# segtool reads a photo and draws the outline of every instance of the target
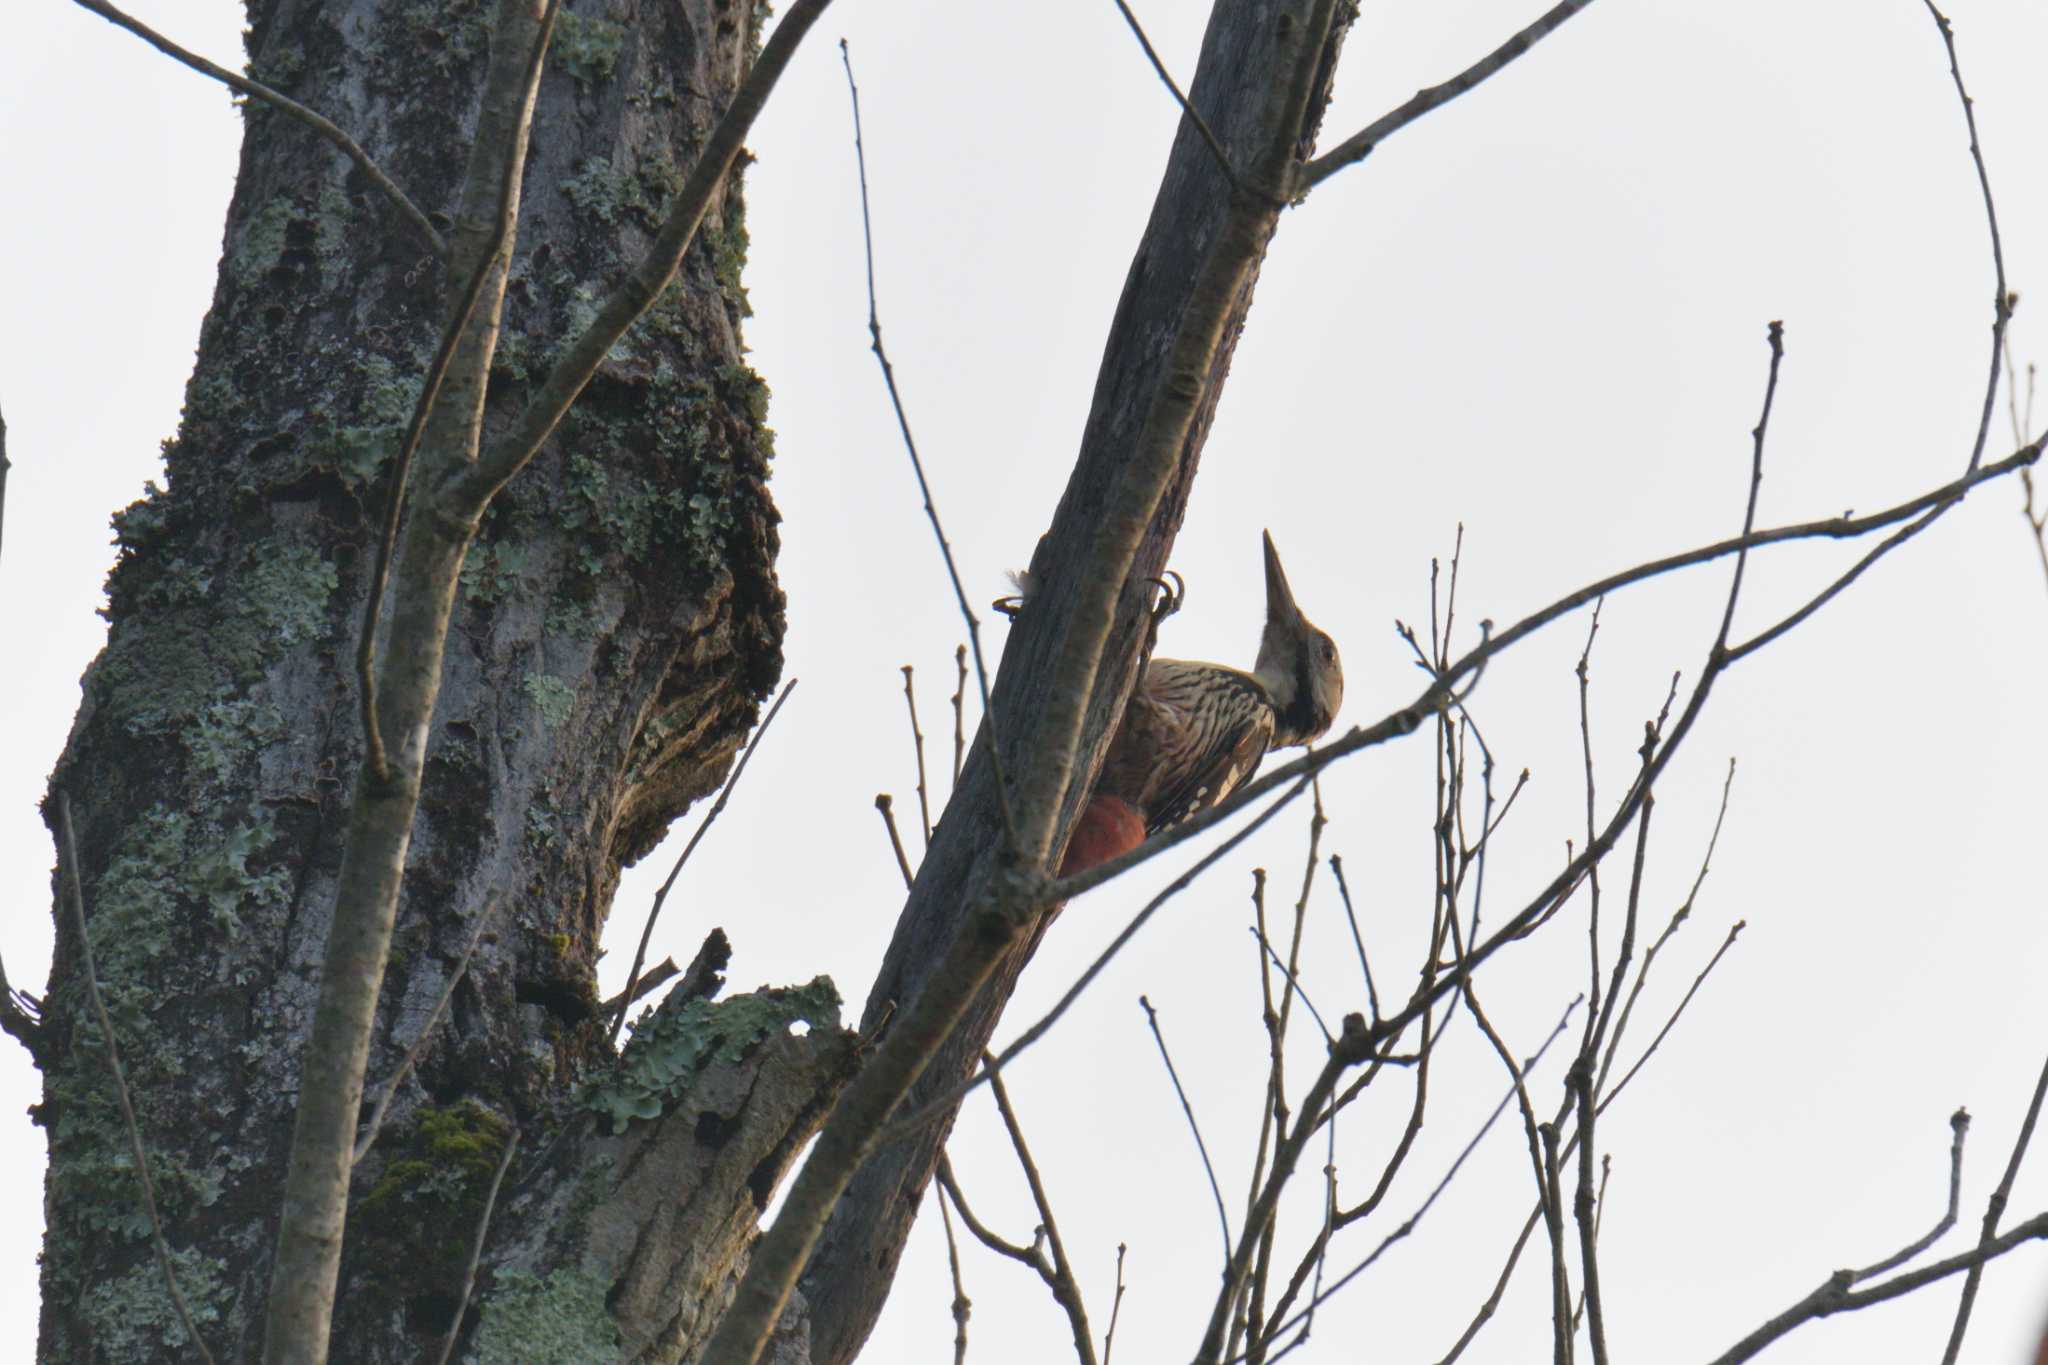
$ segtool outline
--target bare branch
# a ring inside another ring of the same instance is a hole
[[[1971,1120],[1966,1110],[1958,1108],[1951,1117],[1952,1141],[1950,1155],[1949,1192],[1945,1211],[1929,1232],[1892,1255],[1864,1269],[1853,1272],[1855,1283],[1874,1278],[1910,1261],[1932,1246],[1953,1227],[1958,1218],[1965,1141]]]
[[[1058,1302],[1068,1317],[1078,1358],[1082,1365],[1097,1365],[1092,1335],[1079,1289],[1064,1247],[1044,1185],[1021,1129],[1006,1089],[999,1077],[991,1077],[991,1090],[1040,1216],[1041,1228],[1051,1253],[1052,1273],[1048,1281]]]
[[[128,1139],[156,1259],[188,1342],[208,1365],[215,1360],[198,1332],[178,1281],[165,1236],[146,1153],[120,1058],[116,1034],[99,989],[84,908],[80,873],[67,793],[59,792],[57,798],[61,837],[62,879],[78,940],[82,973],[107,1053],[108,1065]]]
[[[1857,1271],[1838,1271],[1814,1291],[1716,1358],[1712,1365],[1736,1365],[1754,1357],[1773,1342],[1804,1323],[1841,1312],[1853,1311],[1905,1295],[1961,1271],[1986,1264],[2028,1241],[2048,1238],[2048,1212],[2031,1218],[2001,1236],[1968,1251],[1860,1290],[1851,1289]]]
[[[1113,0],[1159,79],[1173,96],[1186,118],[1191,122],[1210,151],[1219,169],[1234,190],[1241,191],[1245,189],[1218,138],[1202,115],[1195,109],[1160,59],[1138,19],[1125,0]]]
[[[1842,516],[1757,531],[1638,565],[1578,589],[1486,639],[1462,656],[1407,706],[1366,727],[1357,727],[1234,791],[1229,798],[1150,838],[1133,850],[1073,876],[1052,882],[1045,892],[1049,899],[1062,902],[1091,890],[1173,846],[1199,835],[1288,783],[1319,772],[1355,752],[1413,733],[1427,716],[1449,701],[1454,685],[1478,672],[1493,658],[1544,627],[1618,589],[1755,548],[1798,540],[1858,538],[1936,508],[1944,513],[1977,485],[2029,468],[2040,460],[2048,435],[2023,446],[2004,459],[1882,511],[1859,517]]]
[[[655,896],[642,932],[623,994],[625,999],[613,1021],[610,1038],[616,1044],[645,959],[652,933],[666,897],[689,858],[726,805],[758,746],[798,681],[792,677],[783,687],[756,729],[713,803],[686,844]]]
[[[964,699],[967,677],[966,648],[964,644],[956,647],[956,688],[950,699],[954,718],[954,734],[952,769],[952,786],[957,788],[964,760],[966,739],[964,721]]]
[[[917,793],[925,848],[929,849],[931,838],[931,820],[924,751],[924,739],[917,717],[913,684],[913,666],[907,664],[900,667],[904,678],[904,688],[916,760],[917,776]]]
[[[892,1122],[880,1135],[880,1142],[894,1142],[927,1124],[944,1118],[967,1094],[1007,1066],[1026,1049],[1041,1039],[1160,907],[1207,871],[1309,787],[1307,781],[1299,782],[1259,814],[1243,828],[1191,866],[1142,908],[1047,1013],[967,1080],[945,1090],[921,1108]]]
[[[2008,291],[1999,225],[1987,167],[1983,158],[1974,112],[1974,103],[1967,91],[1960,69],[1951,22],[1931,0],[1922,0],[1941,35],[1949,61],[1951,77],[1969,134],[1969,149],[1984,205],[1994,282],[1994,318],[1990,342],[1989,370],[1977,433],[1966,469],[1975,470],[1982,460],[1993,416],[2004,354],[2004,340],[2015,297]]]
[[[868,323],[872,350],[880,367],[900,433],[923,499],[923,508],[930,523],[971,644],[985,723],[993,714],[989,676],[981,644],[979,620],[969,604],[950,545],[939,518],[924,467],[912,435],[891,364],[886,353],[879,324],[872,230],[857,86],[851,69],[849,45],[842,37],[840,47],[852,103],[856,155],[860,192],[869,312]],[[989,745],[989,756],[995,780],[995,796],[1009,848],[1019,848],[1018,832],[999,746]],[[920,743],[920,797],[923,793],[921,747]],[[926,812],[926,838],[929,845],[929,816]]]
[[[1119,1242],[1117,1249],[1116,1281],[1111,1320],[1105,1334],[1101,1365],[1111,1365],[1114,1334],[1120,1314],[1121,1301],[1125,1293],[1123,1270],[1127,1248],[1126,1244]]]
[[[438,1025],[469,966],[491,920],[496,903],[487,903],[478,914],[471,936],[435,1005],[380,1093],[354,1151],[353,1162],[360,1163],[374,1144],[396,1093],[416,1061],[419,1053]]]
[[[1978,1244],[1981,1249],[1995,1238],[2021,1163],[2030,1145],[2048,1089],[2048,1063],[2044,1065],[2003,1174],[1987,1205]],[[1948,1342],[1945,1348],[1942,1365],[1956,1365],[1962,1341],[1968,1325],[1982,1273],[1983,1261],[1969,1267]]]
[[[965,1365],[968,1341],[967,1330],[972,1304],[964,1289],[958,1247],[945,1191],[942,1189],[937,1198],[947,1249],[948,1262],[953,1289],[953,1297],[950,1309],[955,1326],[954,1351],[954,1365]]]
[[[1370,1254],[1333,1282],[1300,1311],[1271,1329],[1270,1335],[1275,1337],[1306,1322],[1308,1316],[1319,1303],[1327,1301],[1373,1265],[1394,1245],[1409,1236],[1419,1225],[1499,1119],[1517,1099],[1516,1090],[1511,1086],[1415,1211],[1399,1226],[1386,1235]],[[1536,1067],[1551,1045],[1566,1031],[1573,1013],[1583,1001],[1583,995],[1572,1000],[1542,1045],[1520,1065],[1525,1074]],[[1276,1360],[1284,1351],[1270,1357]]]
[[[263,101],[315,131],[344,153],[400,212],[438,259],[447,259],[448,245],[429,220],[350,135],[326,118],[273,89],[219,66],[175,43],[103,0],[74,0],[80,6],[139,37],[168,56],[246,96]]]
[[[887,793],[878,793],[874,801],[875,807],[880,814],[886,830],[907,891],[914,886],[914,876],[897,829],[893,813],[893,797]]]
[[[1405,103],[1366,126],[1330,152],[1309,162],[1300,172],[1298,194],[1303,194],[1338,171],[1365,158],[1387,137],[1430,112],[1472,90],[1511,63],[1590,4],[1592,0],[1563,0],[1473,65],[1443,83],[1420,91]]]
[[[1329,860],[1333,875],[1339,888],[1340,896],[1358,955],[1367,992],[1372,1019],[1376,1022],[1380,1017],[1380,1006],[1369,961],[1351,896],[1345,878],[1340,855],[1332,853]]]
[[[938,1166],[938,1178],[942,1188],[960,1214],[970,1233],[990,1250],[1027,1266],[1043,1276],[1048,1273],[1040,1257],[1033,1249],[1010,1241],[985,1226],[965,1202],[949,1157],[942,1153]]]
[[[1227,1214],[1216,1173],[1191,1105],[1166,1046],[1155,1009],[1144,994],[1138,998],[1175,1091],[1194,1137],[1205,1174],[1211,1187],[1219,1218],[1225,1257],[1229,1255],[1231,1240]]]

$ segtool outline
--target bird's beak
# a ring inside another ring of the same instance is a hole
[[[1302,614],[1292,594],[1269,531],[1263,534],[1264,561],[1269,624],[1297,628],[1302,620]]]

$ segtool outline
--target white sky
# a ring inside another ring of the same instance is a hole
[[[1992,290],[1981,210],[1939,41],[1918,0],[1726,0],[1711,6],[1602,0],[1516,67],[1395,139],[1286,219],[1267,264],[1175,558],[1193,591],[1162,652],[1249,664],[1261,609],[1256,533],[1272,528],[1304,607],[1344,648],[1351,723],[1369,723],[1420,687],[1390,621],[1425,622],[1427,565],[1465,524],[1464,619],[1507,622],[1597,576],[1737,529],[1773,317],[1788,330],[1760,515],[1769,524],[1881,507],[1959,472],[1981,395]],[[1730,754],[1742,763],[1726,831],[1693,922],[1665,955],[1632,1034],[1645,1041],[1736,917],[1750,926],[1661,1054],[1599,1130],[1615,1171],[1602,1235],[1609,1332],[1618,1360],[1707,1360],[1845,1264],[1869,1264],[1925,1230],[1944,1199],[1949,1112],[1974,1113],[1959,1251],[1997,1177],[2048,1043],[2041,864],[2048,600],[2009,485],[1985,489],[1812,623],[1732,673],[1660,789],[1644,918],[1660,926],[1694,875]],[[773,387],[794,699],[671,902],[653,950],[685,957],[714,923],[735,940],[734,990],[831,971],[857,1014],[902,895],[870,801],[883,788],[915,811],[898,665],[916,663],[934,771],[944,766],[955,618],[866,346],[850,130],[835,38],[850,38],[862,85],[884,325],[947,526],[977,599],[1026,558],[1066,478],[1110,314],[1176,117],[1108,1],[1014,6],[842,0],[799,55],[751,143],[753,359]],[[0,22],[0,300],[0,393],[14,461],[0,583],[9,647],[0,679],[0,948],[16,984],[37,990],[48,966],[50,845],[35,810],[102,632],[108,517],[158,471],[212,283],[240,128],[222,91],[59,0],[32,0]],[[1264,1072],[1245,892],[1260,861],[1291,900],[1306,824],[1289,815],[1163,915],[1011,1080],[1100,1332],[1118,1241],[1130,1243],[1117,1360],[1185,1359],[1216,1277],[1215,1215],[1135,997],[1157,1004],[1238,1216]],[[1532,1198],[1521,1136],[1504,1124],[1416,1234],[1322,1318],[1304,1360],[1436,1360],[1481,1301]],[[1572,667],[1586,630],[1577,616],[1494,665],[1474,703],[1505,775],[1533,770],[1488,878],[1495,923],[1551,874],[1584,823]],[[1404,981],[1428,914],[1430,752],[1422,738],[1342,765],[1323,790],[1383,983]],[[1952,10],[1998,196],[2012,287],[2042,283],[2048,12],[2036,5],[1954,0]],[[1716,622],[1726,566],[1610,600],[1593,662],[1602,802],[1618,795],[1672,670],[1695,671]],[[1326,143],[1464,65],[1540,10],[1537,0],[1368,4],[1348,45]],[[43,1140],[20,1114],[38,1090],[23,1053],[0,1047],[0,1359],[31,1358]],[[1419,1201],[1503,1090],[1498,1066],[1463,1019],[1440,1054],[1428,1126],[1380,1225],[1341,1238],[1332,1265],[1349,1265]],[[1066,1359],[1066,1324],[1033,1277],[969,1247],[972,1360]],[[1583,910],[1482,978],[1493,1021],[1526,1054],[1583,982]],[[1954,1287],[1796,1332],[1770,1361],[1937,1360]],[[948,1359],[950,1294],[935,1217],[916,1232],[869,1360]],[[1000,1041],[1037,1015],[1175,864],[1072,906],[1024,982]],[[2027,1249],[1989,1274],[1965,1359],[2016,1363],[2048,1308],[2048,1259]],[[974,1099],[952,1148],[976,1211],[1022,1241],[1034,1220],[985,1096]],[[1548,1356],[1541,1243],[1467,1361],[1520,1362]],[[1757,629],[1849,561],[1832,545],[1757,558],[1740,623]],[[1331,896],[1312,903],[1306,985],[1328,1017],[1358,1006],[1355,961]],[[1409,1095],[1398,1079],[1340,1135],[1346,1203],[1367,1189]],[[237,63],[239,8],[154,2],[135,9],[220,62]],[[1162,56],[1192,73],[1202,6],[1141,6]],[[627,878],[604,986],[616,989],[663,855]],[[2047,1151],[2021,1175],[2009,1222],[2048,1207]],[[2023,361],[2048,338],[2024,302],[2013,334]],[[1312,1192],[1281,1240],[1298,1248],[1314,1218]],[[1556,1102],[1557,1058],[1537,1075],[1539,1105]]]

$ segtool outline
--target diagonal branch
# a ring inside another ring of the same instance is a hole
[[[1593,0],[1563,0],[1479,61],[1443,83],[1420,91],[1408,101],[1371,123],[1325,155],[1315,158],[1302,168],[1297,192],[1303,194],[1343,168],[1365,159],[1386,137],[1473,89],[1509,65],[1589,5]]]
[[[350,135],[327,118],[271,88],[222,67],[182,47],[104,0],[73,0],[83,8],[132,33],[175,60],[251,98],[263,101],[315,131],[343,152],[395,206],[438,258],[446,261],[449,247],[432,223]]]
[[[1172,95],[1186,117],[1195,128],[1212,155],[1219,169],[1234,190],[1242,191],[1244,187],[1229,159],[1228,155],[1208,122],[1192,104],[1159,57],[1137,17],[1125,0],[1113,0],[1158,78]]]

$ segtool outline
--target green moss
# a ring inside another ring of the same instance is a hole
[[[571,75],[581,87],[587,88],[612,76],[623,47],[624,29],[617,23],[601,18],[580,16],[565,9],[557,15],[550,55],[556,66]]]
[[[799,1020],[816,1027],[837,1027],[841,1001],[832,979],[821,975],[802,988],[767,989],[721,1002],[694,999],[675,1006],[670,999],[642,1014],[615,1069],[586,1088],[581,1102],[608,1122],[611,1133],[621,1132],[632,1119],[656,1119],[689,1088],[705,1065],[737,1065],[764,1036],[785,1031]]]
[[[539,711],[543,723],[550,729],[557,728],[568,719],[575,701],[575,692],[567,683],[553,676],[530,671],[524,677],[523,690]]]
[[[481,1319],[468,1360],[476,1365],[609,1365],[618,1359],[619,1338],[605,1304],[611,1281],[608,1276],[581,1267],[560,1269],[544,1278],[522,1270],[499,1273],[496,1287],[483,1302]]]
[[[360,1238],[366,1263],[376,1277],[414,1284],[416,1292],[430,1288],[452,1290],[466,1265],[468,1252],[490,1183],[511,1131],[510,1123],[472,1100],[443,1108],[423,1107],[398,1142],[380,1178],[358,1204],[350,1220],[350,1238]]]
[[[161,1358],[166,1348],[182,1356],[190,1343],[156,1259],[149,1256],[120,1277],[94,1285],[85,1293],[81,1304],[95,1349],[95,1359],[134,1360]],[[218,1322],[230,1296],[224,1263],[189,1249],[173,1250],[170,1256],[178,1283],[197,1329]]]

